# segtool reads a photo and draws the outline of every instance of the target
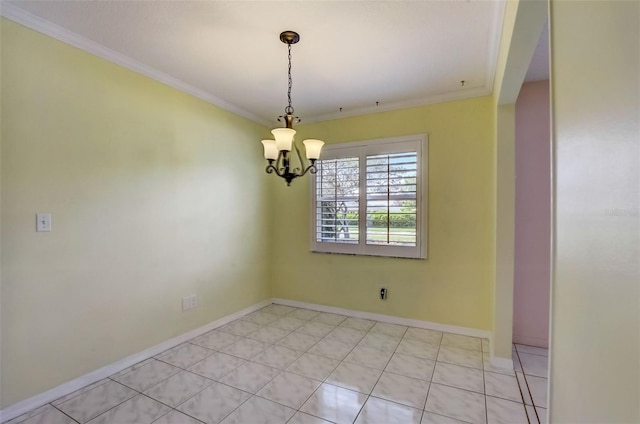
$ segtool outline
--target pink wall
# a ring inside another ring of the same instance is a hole
[[[548,348],[549,332],[550,261],[551,207],[550,172],[550,119],[549,80],[523,84],[516,105],[516,177],[514,301],[513,342]]]

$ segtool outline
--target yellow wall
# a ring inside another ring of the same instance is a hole
[[[202,325],[268,298],[266,247],[265,179],[259,142],[266,128],[7,20],[2,20],[2,162],[1,167],[2,267],[2,408]],[[35,212],[53,213],[53,232],[35,233]],[[181,313],[181,297],[194,293],[200,297],[197,309]]]
[[[555,268],[552,280],[550,423],[640,423],[640,172],[640,3],[624,1],[551,1],[552,120],[556,174],[554,207],[555,217]]]
[[[291,188],[280,181],[272,183],[272,287],[274,296],[308,302],[481,329],[491,329],[491,304],[494,255],[493,243],[494,151],[492,127],[493,117],[491,96],[299,126],[297,139],[319,138],[332,143],[425,133],[429,136],[428,235],[428,260],[421,260],[322,254],[309,252],[309,181],[293,181]],[[378,288],[383,286],[389,288],[389,297],[385,302],[378,299]]]

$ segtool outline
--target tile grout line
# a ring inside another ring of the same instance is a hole
[[[517,348],[515,344],[513,344],[517,359],[520,366],[525,383],[524,384],[532,404],[531,406],[534,410],[535,418],[537,421],[537,424],[540,424],[540,420],[533,400],[533,396],[526,380],[526,376],[522,362],[520,359],[520,353]],[[528,412],[526,410],[526,403],[524,399],[523,389],[521,388],[521,396],[523,396],[523,402],[525,405],[525,412],[527,416],[528,420],[530,420]],[[516,379],[520,388],[520,382],[518,378],[516,372]]]

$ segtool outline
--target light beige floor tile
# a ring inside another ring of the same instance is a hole
[[[232,371],[219,381],[223,383],[251,393],[255,393],[266,384],[279,374],[281,371],[275,368],[251,362],[246,362],[246,363]]]
[[[318,380],[324,380],[337,366],[340,362],[336,360],[309,353],[305,353],[288,367],[287,371]]]
[[[373,397],[369,397],[354,424],[420,424],[423,410],[421,410],[402,405],[382,399]]]
[[[439,345],[427,343],[419,340],[414,339],[410,339],[404,338],[397,347],[395,352],[435,360],[437,356],[439,349]]]
[[[409,327],[405,333],[404,338],[416,339],[427,343],[440,345],[442,339],[443,333],[439,331]]]
[[[314,417],[305,413],[298,411],[287,424],[333,424],[329,422],[316,417]]]
[[[289,331],[294,331],[306,323],[306,321],[298,319],[289,316],[285,316],[270,324],[270,326],[278,328]]]
[[[392,355],[391,353],[387,353],[371,348],[360,346],[356,346],[347,356],[344,360],[345,361],[382,370],[383,371]]]
[[[337,340],[350,345],[355,346],[365,336],[366,332],[364,331],[342,326],[338,326],[325,337]]]
[[[367,399],[367,395],[328,384],[323,383],[302,406],[301,411],[320,418],[339,424],[352,424]]]
[[[280,316],[269,313],[261,310],[262,311],[257,311],[247,315],[240,319],[243,321],[251,322],[260,326],[265,326],[279,319]]]
[[[442,341],[443,345],[461,348],[477,351],[482,351],[482,342],[480,338],[473,337],[454,334],[448,333],[444,333]]]
[[[303,354],[304,352],[291,349],[281,346],[276,345],[268,348],[251,359],[252,362],[254,362],[284,370]]]
[[[531,375],[544,378],[548,378],[548,357],[538,355],[534,355],[525,353],[518,353],[519,358],[522,365],[523,372],[528,375]]]
[[[321,338],[325,336],[335,328],[334,326],[313,321],[309,321],[304,325],[297,329],[296,332],[306,334],[317,337]]]
[[[191,343],[210,349],[218,351],[234,343],[241,338],[239,336],[221,331],[214,330],[192,340]]]
[[[369,330],[373,333],[378,333],[383,334],[397,338],[402,338],[409,327],[406,326],[382,322],[378,322]]]
[[[525,409],[527,413],[527,415],[529,419],[529,424],[540,424],[534,407],[530,405],[525,405]]]
[[[260,328],[260,325],[249,321],[237,320],[219,328],[219,330],[225,332],[233,334],[239,336],[246,336],[254,332]]]
[[[112,409],[89,421],[89,424],[115,424],[124,423],[149,424],[153,422],[169,411],[169,407],[144,395],[140,394],[128,400]]]
[[[221,351],[230,355],[245,359],[250,359],[252,358],[267,348],[269,344],[261,341],[247,338],[242,338],[231,345],[223,349]]]
[[[292,333],[281,340],[276,344],[295,350],[306,351],[322,339],[321,338],[313,336],[300,333]]]
[[[485,396],[478,393],[432,383],[428,394],[425,411],[431,412],[464,421],[468,423],[479,424],[484,424],[486,421]]]
[[[139,367],[115,380],[137,391],[141,392],[165,379],[170,377],[181,371],[181,369],[158,360],[152,359],[143,366]]]
[[[52,405],[57,407],[63,403],[73,398],[89,391],[101,385],[112,381],[108,378],[105,378],[82,388],[60,398],[51,403]],[[128,369],[134,369],[132,366]],[[115,375],[120,375],[119,373]]]
[[[114,381],[109,382],[99,385],[57,406],[57,408],[80,423],[85,423],[115,406],[137,395],[138,393]]]
[[[533,405],[533,403],[528,386],[526,382],[524,374],[521,372],[516,372],[519,387],[525,404],[529,405]]]
[[[502,399],[487,396],[486,400],[487,414],[487,420],[488,424],[528,424],[528,421],[525,409],[524,404]]]
[[[306,321],[312,320],[314,318],[320,314],[320,312],[306,309],[296,309],[296,310],[287,315],[288,316]]]
[[[429,381],[432,376],[435,364],[435,362],[428,359],[395,353],[392,357],[385,369],[385,371],[403,375],[410,377],[417,378]]]
[[[370,330],[377,322],[360,318],[353,317],[349,317],[340,324],[341,327],[345,327],[350,328],[357,330],[366,332]]]
[[[343,362],[332,372],[326,380],[326,382],[334,385],[367,394],[371,392],[382,372],[379,370],[346,362]]]
[[[419,409],[424,409],[426,399],[430,383],[426,381],[396,374],[384,372],[378,381],[371,395]]]
[[[153,424],[202,424],[202,422],[186,415],[176,410],[172,410],[167,414],[163,416],[159,419],[153,422]]]
[[[42,407],[7,422],[4,424],[77,424],[76,422],[52,406],[48,404]]]
[[[156,358],[160,360],[174,366],[185,369],[215,353],[213,350],[189,343],[185,343],[164,353]]]
[[[283,338],[288,335],[290,331],[285,330],[275,327],[268,326],[264,326],[256,331],[248,335],[247,338],[258,340],[264,342],[271,344],[275,343]]]
[[[244,403],[223,420],[221,424],[286,424],[296,411],[290,408],[256,396],[254,396]]]
[[[352,345],[340,342],[340,341],[328,338],[324,338],[317,343],[308,350],[309,353],[313,353],[318,355],[327,357],[333,359],[339,360],[343,360],[351,351],[354,347]]]
[[[343,315],[334,314],[330,313],[320,313],[319,315],[313,318],[313,321],[323,323],[328,325],[337,326],[344,321],[347,317]]]
[[[256,395],[290,407],[298,410],[302,405],[311,395],[322,382],[305,377],[293,373],[283,372],[262,388]]]
[[[144,394],[169,406],[175,407],[196,394],[208,386],[215,383],[211,380],[187,371],[181,371],[181,372],[161,382],[145,391]]]
[[[194,373],[214,380],[218,380],[246,362],[246,360],[230,355],[222,353],[216,353],[195,364],[187,370]]]
[[[440,415],[430,412],[424,412],[422,419],[421,424],[467,424],[465,422],[448,417]]]
[[[371,348],[385,352],[389,353],[393,353],[396,349],[401,339],[383,334],[370,332],[360,341],[358,345]]]
[[[243,391],[218,383],[214,383],[202,391],[179,406],[177,409],[184,413],[208,424],[217,424],[225,417],[243,403],[251,397],[251,395]]]
[[[432,382],[480,393],[484,393],[484,375],[483,371],[478,369],[440,362],[438,362],[435,367],[432,379]]]
[[[536,377],[531,375],[525,375],[525,379],[526,379],[533,402],[534,406],[543,408],[547,409],[547,386],[548,380],[545,378]]]
[[[547,424],[548,420],[548,410],[544,408],[537,407],[535,408],[540,424]]]
[[[483,365],[482,352],[466,349],[442,345],[441,344],[437,360],[443,362],[480,369],[483,369]]]
[[[496,373],[486,372],[484,373],[485,389],[486,394],[492,396],[519,402],[523,401],[516,377]]]

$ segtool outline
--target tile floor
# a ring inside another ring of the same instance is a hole
[[[488,340],[349,317],[273,304],[122,371],[15,419],[8,423],[35,424],[129,424],[260,424],[348,424],[434,424],[485,423],[489,424],[546,423],[547,350],[515,344],[513,354],[516,371],[493,368],[488,362]]]

